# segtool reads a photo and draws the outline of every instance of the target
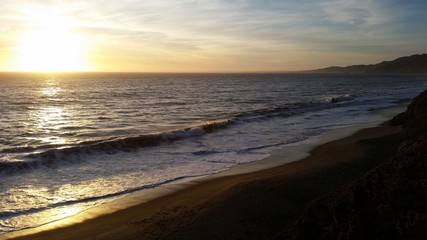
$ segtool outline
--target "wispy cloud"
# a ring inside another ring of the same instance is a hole
[[[253,69],[270,70],[297,69],[315,67],[326,64],[337,64],[339,57],[349,55],[349,64],[356,60],[371,62],[397,53],[396,48],[422,51],[426,46],[425,41],[417,41],[417,46],[404,44],[412,35],[426,39],[426,34],[414,31],[410,32],[401,27],[408,25],[415,14],[424,14],[416,11],[421,5],[427,6],[421,1],[380,0],[309,0],[305,1],[291,0],[287,1],[273,0],[264,1],[258,0],[215,0],[211,1],[193,0],[182,0],[170,1],[162,0],[144,1],[128,0],[116,1],[96,0],[83,2],[77,1],[58,1],[48,0],[29,3],[18,0],[13,4],[0,3],[0,31],[14,33],[25,30],[24,10],[36,7],[56,7],[64,9],[64,14],[76,19],[74,30],[84,34],[92,44],[90,51],[95,55],[104,57],[106,62],[110,55],[116,57],[127,55],[128,61],[137,61],[131,66],[137,66],[138,61],[158,70],[177,70],[171,66],[188,71],[195,66],[204,67],[208,70],[229,70],[235,66],[237,70]],[[170,66],[161,66],[167,62]]]
[[[367,26],[371,26],[383,24],[389,22],[394,18],[399,17],[395,15],[388,14],[387,6],[383,4],[386,1],[360,0],[333,0],[331,1],[326,1],[321,3],[321,8],[324,12],[327,19],[335,23],[354,24],[359,24]]]

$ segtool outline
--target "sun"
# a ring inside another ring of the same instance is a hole
[[[83,36],[73,31],[74,22],[72,18],[62,15],[60,11],[47,10],[40,12],[40,8],[36,13],[31,13],[26,17],[29,26],[27,31],[22,33],[17,45],[17,54],[16,69],[19,71],[44,72],[62,72],[85,71],[87,67],[84,58],[84,41]]]

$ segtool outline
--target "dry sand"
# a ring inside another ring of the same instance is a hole
[[[273,168],[250,173],[232,175],[201,181],[188,187],[121,210],[81,222],[76,222],[71,225],[37,233],[38,229],[0,236],[5,238],[18,237],[17,239],[43,240],[109,239],[270,239],[295,220],[301,213],[305,205],[312,200],[353,180],[362,175],[382,159],[394,153],[399,137],[400,128],[382,125],[377,127],[364,129],[348,137],[321,145],[310,152],[310,157]],[[284,157],[279,154],[274,154],[275,158]],[[31,234],[19,237],[22,233]]]

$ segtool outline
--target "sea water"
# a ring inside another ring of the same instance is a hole
[[[162,74],[94,73],[44,74],[1,73],[0,81],[0,234],[40,225],[60,219],[99,205],[130,193],[174,182],[213,174],[226,170],[235,165],[260,160],[268,156],[271,151],[315,137],[327,130],[381,120],[382,116],[375,110],[392,107],[419,94],[426,87],[427,79],[425,75],[392,75],[268,74]]]

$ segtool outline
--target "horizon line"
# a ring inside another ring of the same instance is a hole
[[[254,74],[267,73],[265,74],[272,73],[301,73],[308,72],[314,70],[295,70],[293,71],[216,71],[208,72],[210,71],[202,72],[203,71],[197,72],[192,72],[188,71],[176,72],[172,71],[168,72],[164,72],[134,71],[63,71],[53,72],[45,71],[47,72],[41,71],[0,71],[0,74],[6,73],[19,74],[64,74],[83,73],[94,74],[99,73],[122,74]]]

